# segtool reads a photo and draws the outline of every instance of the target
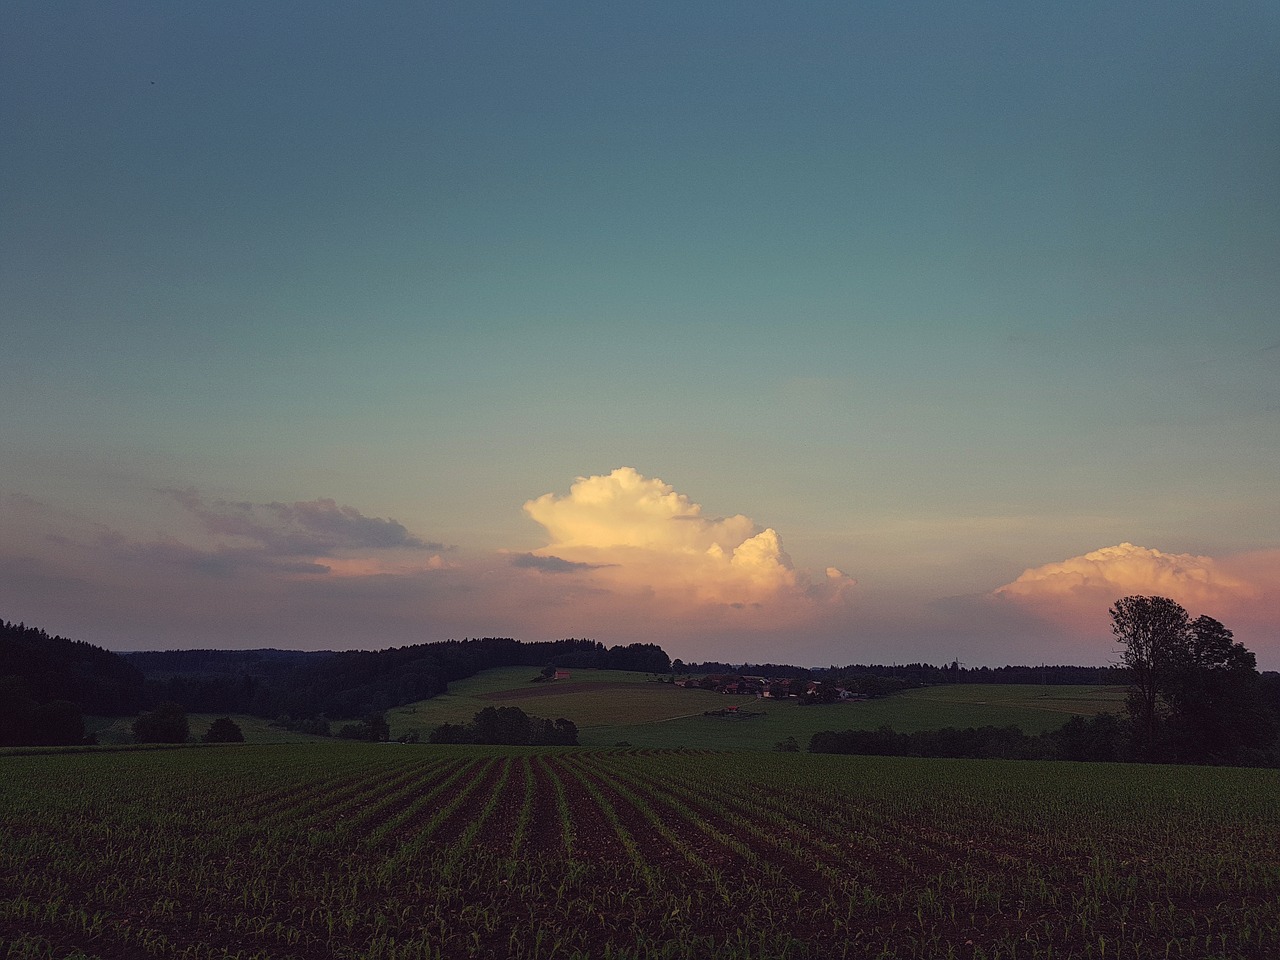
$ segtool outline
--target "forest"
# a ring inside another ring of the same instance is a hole
[[[282,725],[311,732],[328,732],[329,720],[357,719],[366,724],[386,710],[442,694],[450,683],[494,667],[515,666],[613,669],[666,674],[672,668],[667,654],[657,645],[639,643],[608,648],[596,641],[574,639],[530,643],[507,638],[467,639],[366,651],[337,652],[182,650],[117,654],[85,642],[70,640],[21,623],[0,623],[0,745],[71,745],[84,741],[83,715],[127,716],[172,705],[191,712],[242,713],[278,721]]]

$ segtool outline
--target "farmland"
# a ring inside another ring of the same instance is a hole
[[[531,685],[528,680],[535,671],[520,667],[495,669],[450,685],[448,694],[387,712],[393,738],[412,729],[424,738],[436,724],[469,722],[475,712],[487,706],[513,705],[542,718],[566,717],[577,724],[582,745],[607,747],[623,741],[639,747],[771,750],[778,741],[794,736],[803,747],[815,731],[838,729],[874,729],[888,723],[901,731],[929,730],[949,726],[1017,725],[1032,734],[1059,727],[1074,714],[1091,715],[1102,710],[1123,711],[1123,688],[1050,685],[951,685],[912,690],[876,701],[800,707],[795,701],[758,700],[652,682],[646,674],[600,670],[575,670],[570,681]],[[736,704],[757,715],[747,720],[706,718],[702,714]]]
[[[1280,951],[1280,777],[1275,771],[1022,762],[914,760],[731,752],[457,747],[316,743],[0,757],[0,956],[132,958],[731,957],[1275,957]]]
[[[536,671],[526,666],[491,669],[451,685],[446,694],[386,711],[393,739],[412,732],[424,740],[441,723],[466,723],[484,707],[517,706],[531,714],[548,718],[565,717],[576,722],[582,745],[605,747],[624,742],[640,747],[680,749],[772,750],[778,741],[794,736],[803,748],[815,731],[838,729],[875,729],[886,724],[904,732],[952,727],[1017,725],[1031,735],[1058,727],[1073,715],[1091,715],[1103,710],[1123,712],[1123,688],[1101,686],[981,684],[948,685],[908,691],[879,700],[803,707],[792,701],[760,701],[654,682],[652,675],[618,670],[574,670],[571,680],[536,685],[528,681]],[[323,739],[274,727],[259,717],[233,715],[249,743],[311,742]],[[96,718],[87,723],[102,745],[132,743],[131,718]],[[734,704],[756,715],[747,720],[706,718],[703,714]],[[190,714],[192,736],[199,737],[218,714]]]

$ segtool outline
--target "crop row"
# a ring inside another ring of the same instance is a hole
[[[0,758],[0,957],[191,958],[683,957],[1256,958],[1280,956],[1280,777],[1268,771],[780,755],[304,744],[153,752]]]

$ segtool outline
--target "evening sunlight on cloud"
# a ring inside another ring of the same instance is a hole
[[[775,529],[761,528],[747,516],[704,517],[701,506],[657,478],[647,478],[631,467],[621,467],[606,475],[579,477],[564,497],[549,493],[524,503],[524,512],[545,528],[551,542],[534,555],[573,565],[572,569],[587,570],[613,590],[622,593],[645,593],[668,604],[762,609],[772,607],[798,613],[797,604],[845,600],[854,581],[832,566],[816,581],[794,567]]]
[[[1254,628],[1270,633],[1274,628],[1273,606],[1280,586],[1280,551],[1265,551],[1220,558],[1183,553],[1174,554],[1125,542],[1078,556],[1025,570],[1019,577],[991,592],[992,599],[1014,603],[1045,619],[1095,634],[1105,627],[1108,607],[1118,598],[1129,595],[1155,595],[1169,597],[1196,614],[1205,613],[1238,628]],[[1257,637],[1254,642],[1266,647],[1269,638]]]

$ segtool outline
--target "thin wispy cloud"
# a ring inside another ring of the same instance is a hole
[[[511,556],[511,562],[512,566],[537,570],[545,573],[558,574],[579,572],[599,569],[609,565],[570,561],[562,558],[550,555],[537,555],[530,553],[524,553]]]
[[[272,555],[327,555],[340,550],[397,548],[439,551],[449,549],[445,544],[424,540],[412,534],[397,520],[365,516],[357,508],[338,504],[334,499],[318,499],[310,501],[255,503],[244,501],[206,500],[194,489],[164,491],[200,521],[205,531],[213,535],[254,541]]]

